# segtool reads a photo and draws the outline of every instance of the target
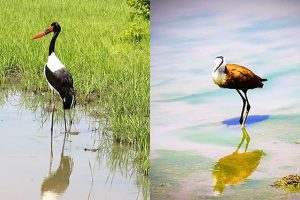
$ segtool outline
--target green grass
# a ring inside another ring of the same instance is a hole
[[[34,0],[29,2],[24,0],[8,1],[0,0],[1,6],[0,18],[2,22],[0,28],[0,76],[2,85],[6,85],[11,79],[20,81],[23,90],[38,91],[45,91],[49,90],[43,74],[43,69],[48,57],[48,49],[52,34],[36,40],[31,40],[32,37],[49,27],[52,22],[56,21],[63,27],[56,43],[56,54],[72,74],[77,97],[81,101],[96,101],[106,109],[116,142],[130,144],[139,152],[132,161],[140,167],[141,172],[147,175],[149,167],[149,145],[150,135],[149,131],[150,95],[150,57],[149,20],[137,16],[133,20],[130,14],[130,9],[125,0],[96,1],[66,0],[38,1]]]

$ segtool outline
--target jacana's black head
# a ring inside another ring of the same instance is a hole
[[[225,61],[223,56],[217,56],[214,60],[215,64],[218,66],[224,62]]]
[[[219,67],[227,65],[226,64],[226,62],[224,57],[223,56],[219,56],[214,59],[215,65],[215,70],[213,71],[216,71]]]
[[[61,27],[60,26],[57,22],[53,22],[50,26],[51,27],[49,27],[44,31],[40,33],[31,39],[37,39],[46,35],[52,32],[57,33],[59,33],[61,31]]]

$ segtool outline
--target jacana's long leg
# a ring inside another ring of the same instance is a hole
[[[245,119],[244,117],[243,125],[245,125],[249,112],[251,107],[249,101],[248,100],[247,93],[247,89],[246,91],[242,91],[244,92],[247,103],[246,114]]]
[[[243,101],[243,105],[241,113],[240,120],[239,121],[242,126],[243,121],[244,123],[243,116],[246,104],[246,99],[241,93],[238,89],[236,89],[239,94],[241,97]]]

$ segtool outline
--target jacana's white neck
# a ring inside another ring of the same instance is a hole
[[[223,85],[226,80],[226,63],[224,59],[216,58],[215,61],[215,67],[212,74],[213,78],[214,83],[220,86]]]
[[[214,72],[218,71],[217,70],[221,72],[223,71],[224,73],[226,69],[225,65],[226,67],[226,62],[224,57],[217,57],[214,61],[215,65]]]
[[[213,69],[213,73],[225,73],[226,71],[226,64],[222,64],[222,65],[215,66],[214,71]]]

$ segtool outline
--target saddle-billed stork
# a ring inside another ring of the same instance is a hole
[[[52,32],[54,33],[50,43],[49,50],[49,55],[48,60],[44,68],[44,73],[47,81],[52,91],[52,118],[51,133],[53,130],[53,123],[54,101],[54,91],[56,91],[59,95],[62,100],[63,104],[64,117],[65,127],[65,131],[67,131],[66,124],[65,114],[65,110],[75,107],[76,102],[75,98],[75,94],[73,86],[73,80],[71,75],[65,67],[56,56],[54,51],[55,45],[56,40],[61,30],[60,26],[57,22],[53,22],[49,28],[32,38],[33,40],[44,36]]]
[[[223,88],[236,89],[243,101],[243,106],[239,122],[244,127],[251,107],[247,95],[247,91],[250,89],[259,88],[263,88],[263,82],[268,80],[261,78],[245,67],[235,64],[226,64],[224,56],[219,56],[214,59],[215,64],[215,68],[212,74],[214,83],[218,85],[219,87]],[[246,114],[244,118],[244,112],[246,106]],[[244,94],[244,97],[241,92],[241,90]]]

